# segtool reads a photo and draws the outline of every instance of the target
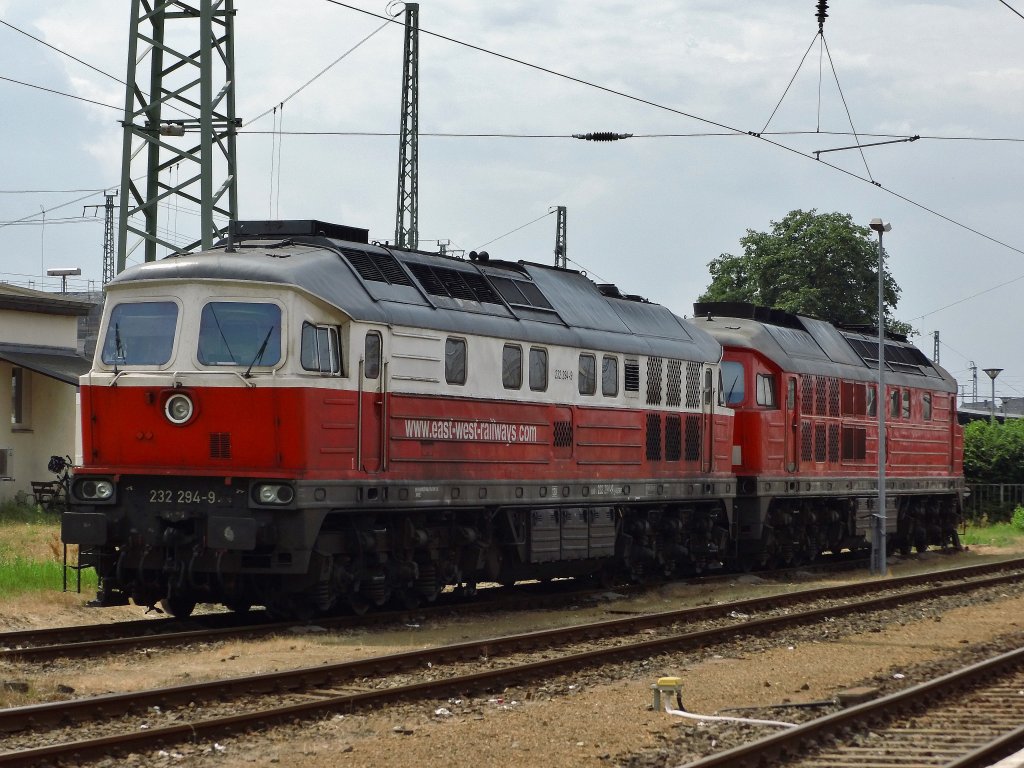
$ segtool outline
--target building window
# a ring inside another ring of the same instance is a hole
[[[339,375],[341,371],[341,356],[337,328],[330,326],[319,326],[304,322],[302,330],[300,356],[302,369],[316,371],[326,375]]]
[[[604,356],[602,360],[602,395],[610,397],[618,396],[618,358],[611,356]]]
[[[364,376],[369,379],[375,379],[379,377],[381,364],[382,352],[382,341],[381,334],[376,331],[371,331],[366,334],[365,340],[364,357]]]
[[[582,354],[579,356],[578,377],[578,390],[581,395],[593,395],[596,391],[596,357],[591,354]]]
[[[530,353],[530,359],[529,382],[531,390],[538,391],[546,391],[548,384],[548,362],[546,349],[540,348],[531,348]]]
[[[465,339],[449,337],[446,341],[445,358],[445,376],[447,384],[465,385],[467,378],[467,344]]]
[[[522,348],[516,345],[506,344],[503,349],[502,362],[502,376],[503,384],[506,389],[520,389],[522,382]]]
[[[24,429],[30,427],[30,391],[29,387],[30,377],[29,373],[26,369],[19,367],[13,367],[12,372],[11,388],[12,393],[11,412],[11,421],[12,427]]]

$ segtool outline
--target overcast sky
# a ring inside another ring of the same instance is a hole
[[[979,398],[991,393],[983,368],[1001,367],[996,396],[1024,396],[1024,214],[1024,17],[1024,0],[921,1],[853,0],[832,3],[823,35],[857,132],[941,137],[864,149],[830,153],[815,161],[812,152],[856,143],[850,135],[775,135],[765,142],[744,133],[761,132],[817,32],[814,0],[737,3],[709,0],[469,2],[465,0],[424,0],[420,6],[420,132],[567,135],[601,130],[636,134],[636,139],[599,144],[566,138],[420,137],[419,206],[421,248],[433,249],[438,238],[466,251],[484,246],[495,258],[553,262],[556,205],[568,207],[568,255],[576,268],[688,315],[709,280],[707,262],[724,252],[737,253],[746,229],[763,230],[795,208],[848,212],[860,224],[878,216],[893,224],[884,241],[902,296],[895,315],[922,331],[916,342],[931,357],[934,331],[941,332],[941,362],[971,392],[970,362],[977,363]],[[248,126],[238,138],[240,218],[316,218],[370,229],[371,239],[394,239],[398,137],[288,135],[288,131],[397,132],[399,120],[403,30],[394,24],[377,33],[273,115],[248,124],[382,25],[382,20],[323,0],[236,0],[237,113]],[[46,268],[81,266],[84,281],[101,282],[103,229],[100,220],[78,221],[84,205],[104,202],[97,190],[120,183],[121,112],[0,80],[2,145],[0,193],[0,280],[39,286]],[[0,19],[118,78],[126,77],[129,0],[0,0]],[[124,86],[2,25],[0,75],[123,108]],[[767,130],[849,132],[850,123],[826,55],[819,91],[819,50],[816,42]],[[431,36],[428,31],[627,94],[632,100]],[[161,223],[180,242],[198,236],[196,215],[168,212]],[[724,131],[713,122],[740,131],[730,136],[650,137]],[[352,1],[357,8],[384,15],[384,2]]]

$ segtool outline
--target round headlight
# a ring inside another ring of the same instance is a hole
[[[191,399],[186,394],[174,394],[165,402],[165,414],[169,421],[175,424],[184,424],[192,418],[194,411],[194,406]]]
[[[269,484],[259,485],[256,490],[256,496],[258,503],[272,505],[286,505],[291,503],[294,498],[294,491],[289,485]]]
[[[80,499],[92,501],[105,501],[110,499],[113,495],[114,491],[114,487],[112,482],[108,480],[98,480],[86,479],[76,484],[76,494]]]

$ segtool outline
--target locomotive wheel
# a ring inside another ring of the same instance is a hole
[[[365,615],[369,609],[371,605],[370,601],[364,596],[360,594],[352,594],[349,598],[349,608],[355,615],[360,616]]]
[[[196,600],[190,597],[176,594],[172,594],[164,598],[160,602],[160,608],[167,614],[176,618],[186,618],[191,615],[196,605]]]
[[[420,606],[422,600],[421,595],[410,589],[404,589],[393,592],[390,600],[401,610],[413,610]]]

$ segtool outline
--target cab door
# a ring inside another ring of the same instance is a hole
[[[359,451],[358,470],[370,473],[382,472],[385,467],[383,430],[385,422],[385,394],[386,365],[384,361],[382,338],[380,331],[368,331],[365,336],[364,349],[359,366],[359,385],[357,422],[359,433],[358,437]]]
[[[786,470],[792,474],[799,470],[800,442],[800,411],[797,396],[797,381],[795,376],[786,376],[786,395],[784,412],[785,436],[785,456]]]

